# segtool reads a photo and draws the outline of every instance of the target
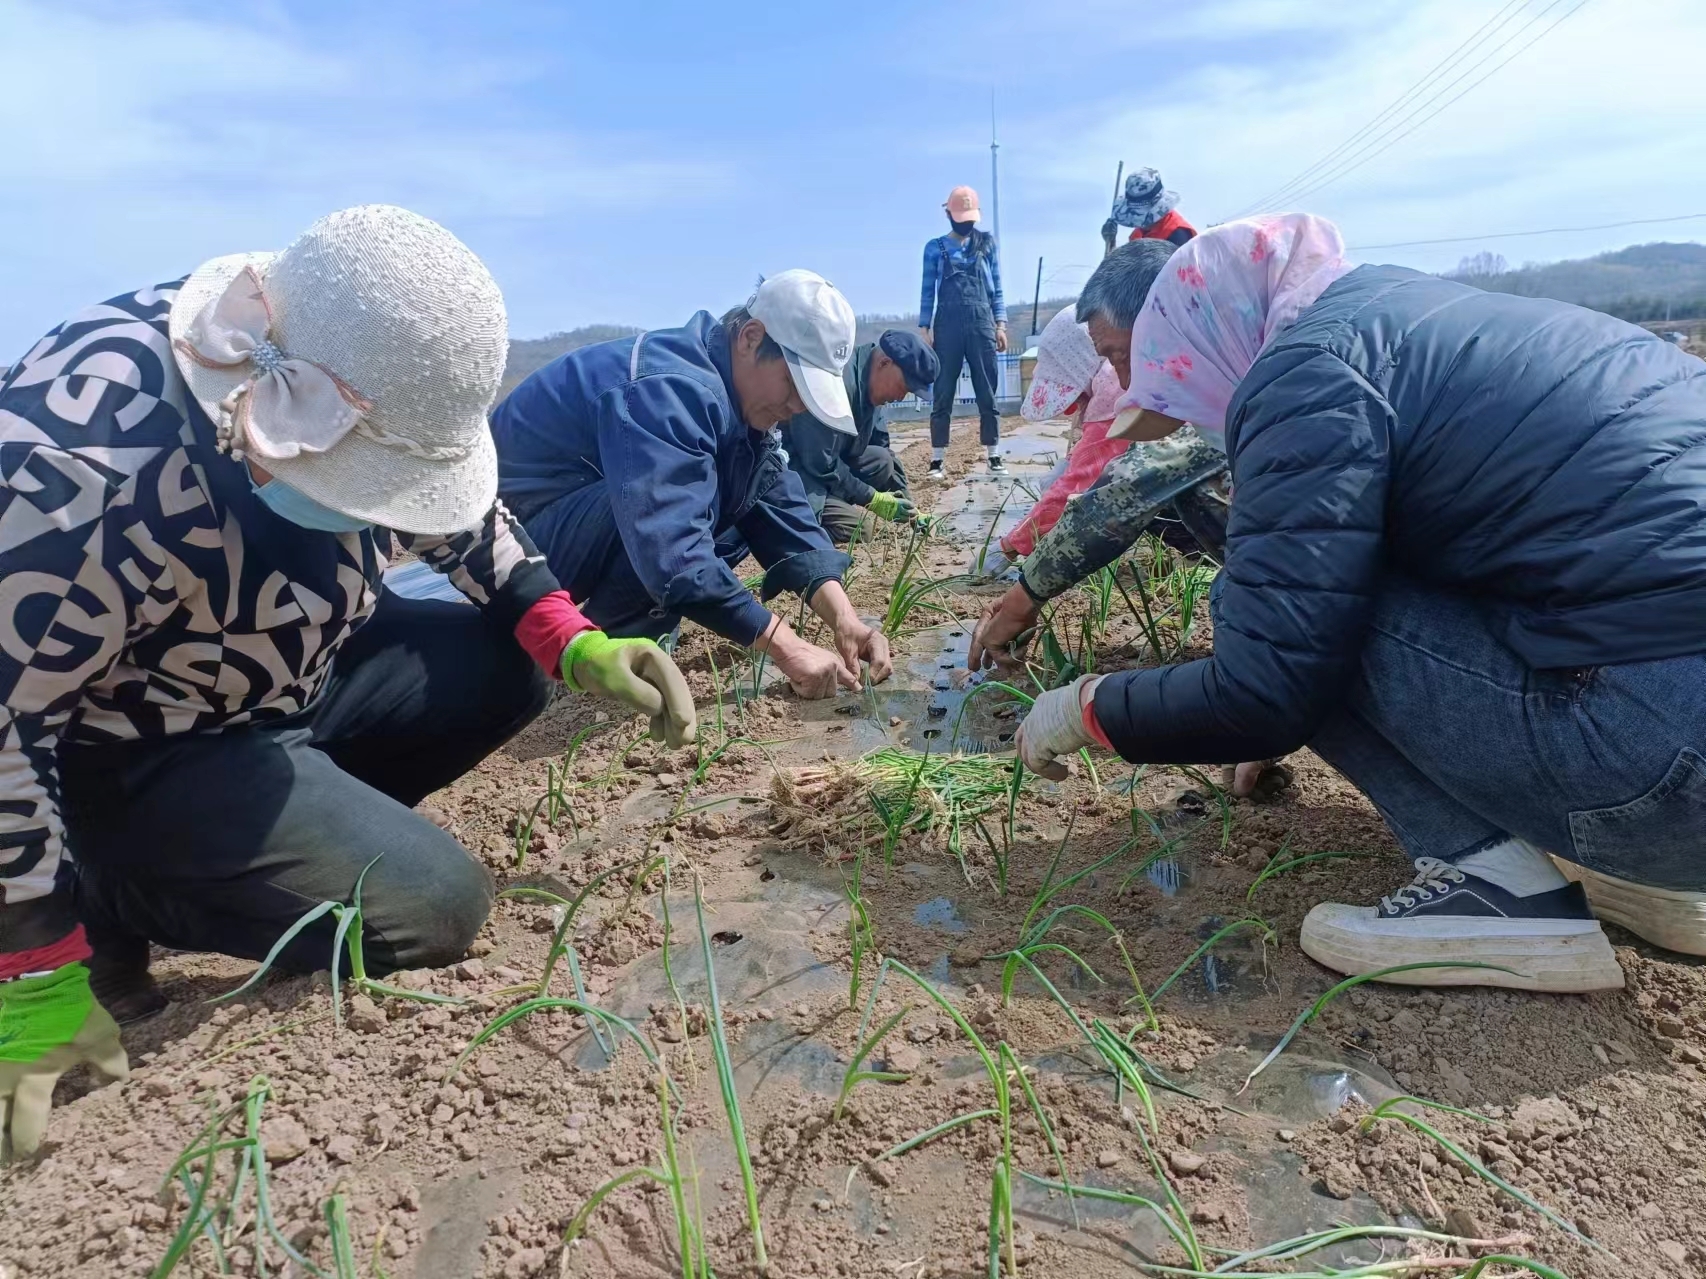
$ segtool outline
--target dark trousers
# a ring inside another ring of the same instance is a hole
[[[283,721],[208,733],[62,749],[60,756],[67,838],[75,863],[75,902],[101,961],[145,966],[148,943],[259,960],[295,920],[322,900],[348,901],[363,868],[375,860],[363,888],[365,956],[373,971],[441,966],[460,957],[490,912],[491,876],[453,837],[410,809],[425,796],[464,774],[534,718],[549,700],[549,682],[509,635],[467,603],[403,599],[386,590],[369,620],[339,649],[322,693],[309,710]],[[335,922],[328,915],[294,938],[278,961],[288,971],[329,968]]]
[[[896,455],[888,448],[873,444],[869,446],[857,457],[848,461],[849,468],[856,477],[879,491],[907,493],[907,483],[904,471]],[[818,512],[820,524],[836,544],[844,545],[850,541],[861,520],[875,519],[865,507],[852,504],[836,497],[825,496]]]
[[[975,316],[961,318],[954,309],[937,316],[937,325],[933,332],[933,345],[939,360],[939,373],[933,388],[930,427],[932,447],[944,448],[948,445],[956,389],[963,362],[968,368],[980,419],[980,442],[992,449],[1000,440],[994,393],[997,376],[997,352],[993,321]]]
[[[669,635],[682,621],[681,613],[660,608],[641,581],[624,543],[603,481],[570,492],[524,520],[525,527],[558,579],[588,617],[611,636],[658,638]],[[715,552],[733,569],[751,553],[739,534],[731,531],[716,539]]]

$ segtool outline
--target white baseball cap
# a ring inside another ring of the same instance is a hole
[[[811,414],[830,427],[848,434],[857,433],[851,405],[842,374],[852,351],[857,326],[853,310],[843,294],[822,277],[808,270],[790,269],[762,280],[747,306],[748,314],[764,324],[766,332],[782,349],[793,381]]]

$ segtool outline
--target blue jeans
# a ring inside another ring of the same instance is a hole
[[[1410,856],[1455,860],[1506,836],[1516,836],[1590,869],[1658,888],[1706,890],[1706,654],[1573,670],[1532,670],[1495,636],[1473,601],[1394,577],[1380,595],[1357,672],[1343,701],[1309,745],[1370,797]]]

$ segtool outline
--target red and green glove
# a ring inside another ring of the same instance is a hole
[[[867,508],[880,518],[890,522],[911,521],[916,517],[917,512],[914,503],[903,494],[890,492],[876,491],[867,504]]]
[[[54,1089],[61,1075],[76,1065],[90,1064],[109,1079],[118,1080],[128,1077],[128,1063],[117,1024],[91,993],[88,968],[80,962],[67,964],[48,973],[0,982],[0,1138],[4,1138],[12,1157],[29,1156],[38,1148],[46,1129]]]
[[[573,689],[605,695],[650,718],[651,737],[675,748],[690,744],[697,738],[696,712],[690,688],[671,658],[653,641],[641,638],[614,639],[601,631],[589,630],[577,634],[562,652],[561,671],[565,682]]]

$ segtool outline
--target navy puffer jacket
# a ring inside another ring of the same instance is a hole
[[[1260,356],[1239,386],[1227,417],[1233,496],[1213,658],[1109,677],[1096,690],[1096,716],[1117,750],[1132,762],[1222,762],[1272,757],[1305,745],[1337,701],[1359,662],[1367,621],[1384,576],[1394,572],[1476,600],[1509,647],[1533,668],[1579,668],[1706,652],[1706,364],[1635,326],[1572,305],[1486,292],[1401,268],[1363,266],[1340,279]]]

